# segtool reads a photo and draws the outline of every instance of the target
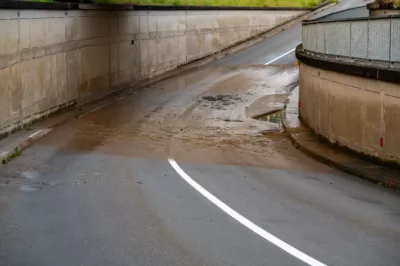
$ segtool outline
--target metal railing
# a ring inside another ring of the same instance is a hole
[[[375,60],[393,62],[400,62],[400,16],[387,16],[387,17],[344,19],[332,21],[307,21],[303,22],[303,30],[302,34],[303,44],[303,48],[308,51],[329,55],[359,59]]]

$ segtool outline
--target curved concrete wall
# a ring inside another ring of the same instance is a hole
[[[388,65],[392,62],[399,66],[400,60],[400,17],[386,17],[342,19],[334,21],[312,21],[303,23],[303,32],[302,36],[304,49],[311,52],[344,57],[349,57],[353,59],[363,59],[384,62]]]
[[[158,75],[194,60],[219,51],[238,42],[259,34],[302,14],[307,11],[262,11],[258,10],[218,11],[140,11],[70,10],[62,11],[40,10],[0,10],[0,135],[11,131],[34,119],[54,111],[61,107],[78,102],[84,102],[108,93],[129,84]]]
[[[344,74],[312,67],[302,63],[300,67],[300,112],[302,120],[307,124],[318,134],[328,139],[333,143],[337,143],[358,152],[387,161],[400,163],[400,84],[392,83]]]

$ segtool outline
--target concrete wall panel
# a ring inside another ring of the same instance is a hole
[[[342,22],[338,23],[335,23],[331,25],[328,26],[328,31],[329,41],[327,41],[326,52],[330,54],[345,56],[350,56],[350,22]]]
[[[66,103],[78,98],[78,90],[79,78],[78,74],[79,60],[78,51],[75,50],[66,52],[66,85],[67,83],[66,90]]]
[[[346,91],[346,85],[333,81],[331,83],[330,96],[330,100],[331,126],[330,139],[334,141],[341,139],[346,141],[347,130],[346,129],[346,122],[347,124],[346,117],[347,114],[346,109],[346,103],[345,99]]]
[[[382,121],[382,111],[381,96],[380,92],[365,90],[364,105],[364,116],[362,120],[365,124],[363,125],[364,131],[362,134],[362,142],[364,145],[363,153],[364,152],[372,156],[378,156],[381,150],[380,143]]]
[[[325,34],[326,42],[325,40],[326,46],[326,53],[329,54],[335,55],[339,53],[337,43],[337,41],[340,37],[338,34],[336,25],[334,23],[330,23],[330,24],[325,25]],[[313,28],[308,26],[307,26],[309,33],[307,34],[309,37]],[[312,48],[313,48],[313,46],[309,46]]]
[[[121,71],[130,69],[132,66],[133,48],[132,50],[133,45],[131,42],[127,41],[125,42],[120,42],[118,46],[118,53],[119,57],[118,62],[119,63],[118,68]]]
[[[383,150],[386,156],[394,157],[398,160],[400,156],[400,141],[399,143],[400,135],[400,125],[399,121],[400,113],[400,98],[385,95],[384,100],[384,107],[385,113],[384,111],[385,131],[385,144]]]
[[[15,65],[10,66],[10,70],[9,89],[9,97],[11,97],[11,114],[12,116],[17,115],[20,113],[21,109],[21,104],[20,83],[20,74],[19,65],[17,64],[13,64]]]
[[[309,105],[305,106],[309,113],[310,123],[309,122],[310,127],[314,129],[314,130],[318,130],[319,112],[319,90],[320,92],[319,86],[319,82],[318,78],[311,79],[312,85],[309,92],[309,93],[315,96],[316,97],[310,98]]]
[[[6,21],[8,22],[7,24],[3,24],[3,31],[4,33],[4,30],[7,30],[7,37],[6,39],[8,40],[7,49],[7,53],[9,53],[9,54],[18,52],[18,28],[19,28],[17,19],[12,19],[14,20],[10,20]],[[6,27],[5,29],[4,27],[5,25]]]
[[[20,40],[19,46],[20,50],[26,49],[30,47],[30,20],[28,19],[21,19],[19,22]]]
[[[357,21],[351,23],[351,55],[352,57],[361,58],[367,58],[368,56],[368,22],[366,21]]]
[[[146,54],[148,62],[150,74],[151,72],[152,74],[156,73],[159,68],[158,60],[160,52],[159,48],[158,50],[158,45],[159,41],[155,39],[150,39],[152,40],[148,40],[147,45],[148,45],[147,50],[147,54]]]
[[[359,88],[346,85],[346,117],[345,115],[346,122],[346,138],[348,141],[348,145],[349,147],[357,150],[361,150],[362,132],[363,122],[362,118],[363,114],[363,99],[364,101],[363,92],[365,91]]]
[[[9,76],[9,68],[2,68],[4,69],[0,69],[0,80],[2,81],[0,85],[0,121],[4,121],[5,122],[10,116],[10,108],[11,110],[9,92],[8,82],[10,77]]]
[[[123,35],[126,34],[131,34],[129,35],[135,34],[140,32],[139,18],[140,17],[132,14],[131,14],[127,16],[120,16],[119,19],[118,27],[119,29],[119,34]]]
[[[48,40],[46,37],[46,33],[49,34],[48,30],[46,26],[46,19],[32,19],[30,25],[30,30],[31,48],[40,47],[46,45],[46,44]]]
[[[319,95],[319,99],[318,101],[320,106],[317,111],[319,112],[318,128],[320,133],[327,138],[329,138],[330,124],[330,89],[331,81],[329,80],[324,79],[320,79],[319,87],[320,87]]]
[[[374,20],[369,22],[369,30],[368,37],[369,35],[368,44],[368,56],[370,59],[383,60],[389,61],[390,51],[390,37],[389,39],[390,33],[390,20]]]
[[[400,20],[394,19],[392,20],[391,21],[391,61],[400,61]]]

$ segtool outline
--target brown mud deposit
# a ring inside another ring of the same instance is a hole
[[[293,147],[282,131],[281,123],[277,121],[263,121],[249,118],[245,111],[254,103],[264,97],[282,101],[290,88],[297,82],[298,68],[290,68],[266,66],[248,66],[244,67],[222,67],[197,69],[157,83],[139,91],[132,91],[123,97],[107,106],[68,123],[54,131],[47,137],[39,141],[39,145],[55,146],[55,152],[98,153],[165,160],[168,155],[178,160],[223,164],[246,165],[282,169],[292,169],[308,171],[329,171],[329,168],[321,166],[316,167],[315,163]]]

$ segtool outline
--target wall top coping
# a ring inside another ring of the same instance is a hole
[[[241,11],[245,10],[262,11],[309,11],[314,10],[326,4],[325,2],[315,8],[302,8],[286,7],[288,8],[280,7],[239,7],[231,6],[233,7],[219,6],[172,6],[150,5],[138,5],[126,4],[120,5],[104,4],[82,3],[53,2],[52,3],[46,2],[35,2],[12,0],[0,0],[0,9],[14,9],[21,10],[26,9],[31,10],[35,9],[46,10],[140,10],[169,11],[186,10],[190,11],[192,10],[199,11],[203,10],[206,11],[210,10],[225,11],[234,11],[236,10]]]
[[[346,19],[346,18],[341,19],[329,20],[320,20],[325,16],[312,20],[305,20],[301,23],[304,25],[316,24],[329,23],[343,22],[362,21],[382,20],[395,19],[400,19],[400,15],[385,15],[383,16],[363,17],[350,18]],[[341,12],[336,12],[339,13],[344,11],[339,11]]]
[[[400,83],[400,68],[395,68],[381,67],[375,64],[370,65],[363,62],[358,63],[353,61],[338,60],[333,58],[318,56],[303,49],[302,43],[296,49],[296,56],[299,61],[306,64],[317,68],[334,71],[345,74],[379,80],[394,83]]]

